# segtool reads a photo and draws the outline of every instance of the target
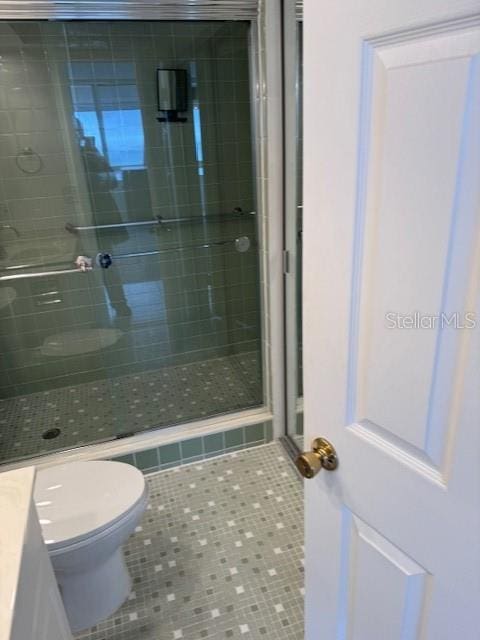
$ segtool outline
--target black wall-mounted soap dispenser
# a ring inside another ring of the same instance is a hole
[[[187,78],[187,71],[183,69],[157,69],[157,91],[158,113],[157,120],[160,122],[187,122],[186,117],[179,117],[179,113],[187,111],[188,105]]]

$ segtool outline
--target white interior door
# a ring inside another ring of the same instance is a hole
[[[304,305],[304,348],[306,447],[317,436],[326,437],[338,450],[339,468],[306,481],[306,640],[480,639],[480,323],[479,294],[480,256],[480,2],[468,0],[305,0]]]

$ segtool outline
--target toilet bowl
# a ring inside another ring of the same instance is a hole
[[[139,470],[125,463],[106,461],[74,462],[39,470],[36,475],[34,498],[44,538],[60,590],[71,629],[75,632],[89,628],[109,616],[123,603],[130,593],[131,580],[124,559],[122,546],[137,526],[147,506],[148,495],[144,476]]]

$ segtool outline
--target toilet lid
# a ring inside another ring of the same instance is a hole
[[[145,482],[143,474],[136,468],[128,464],[111,461],[80,461],[38,470],[35,483],[34,498],[44,539],[49,549],[59,548],[93,535],[110,526],[119,520],[141,500],[145,492]]]

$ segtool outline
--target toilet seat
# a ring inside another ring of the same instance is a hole
[[[34,498],[43,535],[49,552],[56,551],[78,545],[110,531],[126,519],[130,512],[145,508],[146,488],[144,476],[139,470],[128,464],[110,461],[84,461],[69,463],[39,470],[35,482]]]
[[[127,512],[120,518],[106,527],[64,544],[53,547],[49,544],[47,547],[49,555],[52,560],[58,559],[62,556],[70,556],[77,555],[83,550],[89,549],[99,545],[104,539],[114,536],[123,530],[131,528],[131,522],[137,523],[143,514],[147,506],[148,500],[148,493],[146,488],[143,497]]]

